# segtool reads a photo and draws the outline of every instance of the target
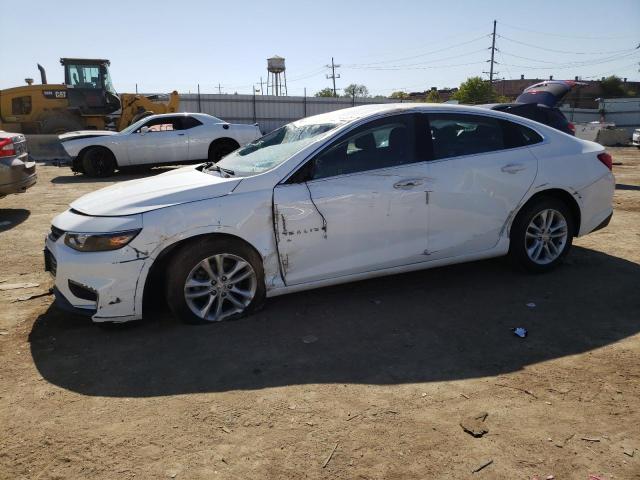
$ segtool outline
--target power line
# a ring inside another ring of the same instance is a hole
[[[448,68],[473,65],[486,64],[486,61],[478,61],[476,62],[462,63],[458,64],[440,65],[442,64],[437,65],[414,67],[354,67],[344,67],[342,68],[353,69],[385,71],[413,70],[425,70],[437,68]]]
[[[560,70],[581,68],[581,67],[597,65],[611,62],[630,57],[636,54],[636,52],[632,52],[628,54],[605,58],[604,60],[593,62],[594,61],[577,64],[566,64],[563,66],[533,66],[529,65],[507,64],[503,64],[513,67],[528,69],[533,70]]]
[[[461,46],[469,44],[485,38],[489,36],[487,33],[481,36],[468,41],[463,42],[439,49],[427,52],[421,54],[398,58],[391,60],[358,64],[345,64],[345,67],[363,66],[378,65],[412,59],[430,55],[436,53],[437,53]]]
[[[359,70],[391,69],[404,69],[410,67],[415,67],[429,65],[433,63],[445,61],[453,59],[458,58],[469,56],[481,52],[485,52],[487,48],[483,48],[469,52],[458,55],[450,56],[442,58],[434,59],[427,62],[422,62],[409,64],[391,65],[386,65],[378,67],[376,66],[363,66],[356,64],[352,66],[350,65],[343,65],[343,68]]]
[[[503,39],[515,43],[542,50],[557,53],[569,54],[580,55],[599,55],[614,54],[628,52],[639,49],[640,48],[640,44],[633,48],[629,49],[612,51],[598,52],[584,52],[566,51],[546,48],[512,39],[508,37],[501,35],[497,35]]]
[[[637,32],[636,34],[632,34],[620,36],[606,36],[608,37],[600,36],[597,37],[593,36],[580,36],[561,34],[549,32],[544,32],[516,26],[501,22],[501,26],[513,29],[542,35],[547,36],[553,36],[558,37],[578,39],[595,40],[606,40],[628,38],[633,37],[638,38]]]

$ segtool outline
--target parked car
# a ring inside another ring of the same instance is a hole
[[[254,140],[262,135],[257,125],[230,124],[210,115],[198,113],[149,115],[119,132],[107,131],[82,131],[66,133],[59,136],[62,145],[72,160],[71,165],[72,170],[97,177],[104,177],[112,175],[116,169],[135,166],[151,167],[159,165],[201,162],[207,160],[216,161],[245,144]]]
[[[509,254],[515,263],[533,272],[546,272],[559,264],[570,249],[572,239],[606,226],[611,218],[614,187],[611,156],[598,144],[574,138],[531,120],[481,108],[438,104],[390,104],[361,106],[310,117],[285,125],[214,163],[185,167],[150,178],[120,183],[83,196],[53,220],[45,251],[46,264],[55,276],[55,294],[58,305],[92,316],[95,322],[120,322],[142,318],[145,296],[156,302],[165,295],[151,296],[151,285],[161,282],[171,311],[186,322],[218,321],[253,311],[268,297],[335,284]]]
[[[548,80],[528,87],[516,99],[515,103],[491,104],[485,105],[485,107],[531,119],[557,129],[571,135],[575,135],[575,127],[573,123],[569,122],[557,106],[570,90],[576,86],[584,84],[576,81],[554,80]]]
[[[635,129],[632,135],[632,144],[640,148],[640,128],[636,129]]]
[[[0,130],[0,199],[9,194],[22,193],[35,184],[37,180],[36,167],[35,162],[29,160],[26,138],[23,134],[6,132]]]

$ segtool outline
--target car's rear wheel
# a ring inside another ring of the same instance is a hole
[[[558,199],[551,197],[547,198],[543,197],[535,200],[523,208],[516,218],[512,226],[510,238],[510,257],[519,265],[532,272],[546,272],[556,267],[568,253],[572,244],[574,228],[574,221],[571,211],[565,203]]]
[[[94,147],[85,152],[82,157],[82,165],[84,173],[93,177],[107,177],[114,174],[116,167],[116,161],[112,152],[106,148],[98,147]]]
[[[208,156],[208,160],[213,162],[217,162],[230,153],[234,151],[239,148],[239,144],[235,141],[231,139],[222,139],[213,142],[209,147]]]
[[[207,237],[187,244],[178,251],[168,264],[166,284],[168,304],[173,314],[186,323],[196,324],[213,322],[236,318],[255,310],[261,305],[265,297],[264,275],[260,257],[252,248],[240,242],[227,238]]]

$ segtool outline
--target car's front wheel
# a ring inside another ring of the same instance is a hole
[[[167,300],[172,313],[186,323],[205,323],[237,318],[258,308],[264,300],[265,296],[264,276],[260,257],[251,247],[232,239],[220,237],[206,237],[184,245],[169,262],[167,273]]]
[[[526,269],[533,272],[546,272],[557,266],[567,254],[572,244],[574,225],[572,213],[565,203],[558,199],[550,197],[537,199],[525,206],[515,219],[511,229],[509,254],[514,261]]]
[[[92,177],[107,177],[113,175],[117,166],[115,158],[112,152],[106,148],[102,147],[93,147],[85,152],[82,157],[82,165],[84,173]]]

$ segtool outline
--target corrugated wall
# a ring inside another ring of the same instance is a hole
[[[391,100],[366,98],[360,99],[321,97],[292,97],[257,95],[232,95],[202,94],[198,102],[198,94],[180,94],[180,111],[187,112],[198,112],[207,113],[220,118],[231,123],[257,123],[263,132],[268,132],[285,124],[304,117],[332,111],[357,105],[387,103],[395,103]]]

